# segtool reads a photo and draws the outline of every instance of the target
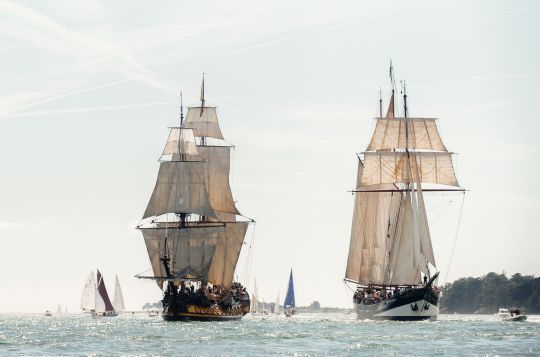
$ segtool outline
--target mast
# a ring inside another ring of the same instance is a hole
[[[180,128],[184,127],[183,126],[184,115],[183,114],[183,98],[182,91],[180,91],[180,102],[181,106],[180,111]]]
[[[382,117],[382,92],[380,87],[379,94],[379,117]]]

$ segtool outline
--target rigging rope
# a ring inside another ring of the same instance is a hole
[[[448,276],[452,262],[455,250],[459,232],[460,227],[462,218],[463,209],[465,197],[465,193],[463,193],[458,220],[458,223],[456,228],[455,237],[453,243],[449,260],[444,279],[443,283],[445,284],[447,281]]]

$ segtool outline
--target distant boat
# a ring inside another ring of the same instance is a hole
[[[279,314],[280,313],[279,309],[280,299],[280,295],[279,292],[276,298],[275,304],[274,311],[275,314]]]
[[[120,284],[118,277],[119,276],[116,276],[115,283],[115,287],[114,304],[113,304],[115,311],[120,312],[124,311],[125,309],[124,305],[124,301]]]
[[[153,310],[149,310],[148,312],[148,316],[151,317],[155,317],[159,315],[159,311],[157,310],[151,309]]]
[[[90,273],[84,286],[81,298],[81,304],[80,306],[83,312],[88,312],[92,314],[92,316],[105,316],[107,317],[118,316],[112,304],[108,295],[103,277],[97,269],[97,285],[93,272]]]
[[[527,316],[518,309],[511,309],[509,310],[505,308],[501,308],[498,313],[497,315],[504,321],[508,321],[519,322],[527,320]]]
[[[64,311],[65,315],[66,314],[68,313],[68,309],[67,306],[65,306]]]
[[[250,312],[254,314],[259,312],[258,309],[258,293],[256,279],[254,282],[254,287],[251,296],[251,305]]]
[[[294,290],[293,273],[291,268],[287,292],[284,302],[284,304],[285,316],[289,317],[295,314],[295,295]]]
[[[424,200],[425,192],[465,191],[459,186],[454,170],[452,159],[453,153],[449,152],[443,142],[437,127],[437,118],[410,117],[408,113],[406,88],[403,81],[403,117],[394,116],[394,88],[392,93],[386,117],[382,117],[382,99],[379,100],[379,112],[371,140],[365,151],[359,156],[353,218],[345,280],[357,285],[353,300],[358,319],[411,320],[437,319],[439,311],[439,290],[435,284],[438,277]],[[392,66],[390,66],[392,85],[395,89]]]
[[[52,316],[52,313],[48,310],[45,311],[45,316],[49,317]]]
[[[57,309],[56,313],[59,314],[63,313],[62,312],[62,309],[60,303],[58,306],[57,304]]]

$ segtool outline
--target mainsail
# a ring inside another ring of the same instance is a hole
[[[181,116],[181,125],[171,129],[160,160],[160,167],[155,187],[143,216],[143,220],[138,227],[142,232],[149,256],[154,276],[160,289],[165,281],[182,280],[191,279],[229,288],[232,284],[236,267],[248,225],[248,221],[242,221],[237,218],[240,214],[235,205],[229,182],[231,145],[225,142],[219,125],[216,108],[204,105],[204,89],[201,88],[201,106],[189,108],[185,120]]]
[[[89,275],[84,286],[81,297],[81,302],[80,307],[83,311],[87,311],[94,310],[96,305],[96,285],[93,270]]]
[[[115,311],[108,295],[104,280],[99,270],[97,270],[97,281],[96,298],[96,302],[95,311],[98,313],[111,312]]]
[[[421,274],[430,275],[429,265],[435,267],[435,258],[433,252],[422,188],[423,183],[459,187],[452,162],[452,153],[448,152],[437,129],[437,120],[433,118],[409,118],[405,110],[405,117],[395,117],[393,95],[385,118],[378,118],[373,135],[366,150],[359,159],[352,226],[348,260],[345,276],[346,280],[365,285],[411,285],[420,283]]]
[[[288,287],[286,295],[284,302],[284,307],[295,307],[295,301],[294,286],[292,269],[291,268],[289,281],[288,283]]]
[[[114,304],[114,309],[117,311],[125,311],[123,295],[118,277],[117,275],[115,281],[115,287]]]

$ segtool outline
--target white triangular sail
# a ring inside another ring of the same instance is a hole
[[[91,272],[86,280],[85,285],[82,292],[81,299],[80,308],[84,311],[88,311],[95,310],[96,302],[96,285],[93,271]]]
[[[118,277],[119,276],[116,276],[115,283],[115,292],[113,305],[116,311],[125,311],[123,295]]]
[[[253,314],[254,313],[258,312],[258,291],[256,281],[255,279],[254,284],[253,291],[251,295],[251,306],[250,310]]]

